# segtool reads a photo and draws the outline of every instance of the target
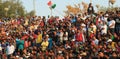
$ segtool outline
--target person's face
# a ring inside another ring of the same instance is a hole
[[[120,11],[119,14],[116,16],[120,17]]]
[[[104,47],[105,48],[107,48],[105,44]]]
[[[118,42],[118,46],[120,46],[120,42]]]
[[[93,37],[93,40],[96,40],[96,37]]]
[[[47,40],[48,39],[43,40],[46,42]]]
[[[40,34],[40,32],[37,33]]]
[[[100,45],[99,44],[99,48],[102,48],[104,46]]]
[[[54,36],[55,35],[58,33],[54,32]]]
[[[115,57],[117,56],[116,53],[113,53],[112,56]]]
[[[46,34],[46,32],[43,33]]]
[[[77,33],[80,33],[80,30],[77,30]]]
[[[104,56],[103,52],[99,52],[99,56],[102,57]]]
[[[61,32],[62,32],[62,30],[58,30]]]

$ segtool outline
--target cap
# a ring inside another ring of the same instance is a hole
[[[83,22],[81,25],[82,26],[86,26]]]
[[[105,16],[110,16],[107,14],[105,14]]]
[[[48,37],[49,37],[49,35],[45,35]]]
[[[75,41],[75,39],[70,40],[73,41]]]
[[[58,53],[62,53],[62,51],[58,51]]]
[[[108,42],[112,42],[112,39],[108,39],[107,43]]]

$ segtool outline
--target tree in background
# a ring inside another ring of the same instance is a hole
[[[36,16],[34,15],[35,11],[29,11],[31,12],[27,12],[26,15],[29,16]]]
[[[74,7],[70,5],[66,6],[67,10],[68,11],[64,11],[66,15],[72,14],[76,15],[76,14],[81,12],[80,5],[81,4],[75,4]]]
[[[66,6],[67,10],[63,12],[67,15],[71,15],[69,14],[77,15],[75,14],[85,13],[87,11],[88,5],[87,3],[83,2],[82,2],[78,4],[73,5],[75,6],[68,5]],[[110,5],[111,2],[112,6],[104,7],[106,6],[101,6],[98,4],[97,3],[95,7],[97,8],[97,12],[95,13],[106,12],[106,11],[113,12],[120,11],[120,7],[115,6],[114,8],[113,5],[116,1],[117,0],[110,0],[108,1]],[[82,6],[84,8],[81,8]],[[81,7],[80,6],[81,4]]]
[[[5,1],[0,0],[0,18],[3,17],[7,17],[20,16],[24,16],[25,15],[25,11],[21,1],[17,0],[13,0]]]
[[[66,6],[67,10],[63,12],[67,15],[71,14],[76,15],[82,13],[87,12],[88,4],[84,2],[78,4],[74,4],[74,6],[68,5]],[[82,4],[83,9],[81,9],[80,4]]]

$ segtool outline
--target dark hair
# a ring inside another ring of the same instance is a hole
[[[91,7],[92,3],[89,3],[89,7]]]

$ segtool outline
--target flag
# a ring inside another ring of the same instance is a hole
[[[52,1],[50,1],[46,4],[48,5],[50,9],[54,9],[56,6],[56,4],[53,4]]]
[[[56,4],[54,4],[50,7],[52,7],[53,10],[56,6]]]
[[[50,0],[47,4],[48,6],[52,6],[52,2]]]

